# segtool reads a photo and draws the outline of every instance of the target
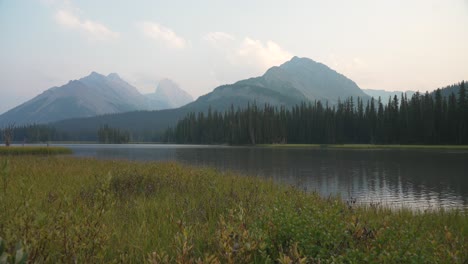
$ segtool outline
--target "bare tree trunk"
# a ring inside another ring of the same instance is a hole
[[[5,146],[8,147],[10,146],[13,140],[13,139],[15,124],[13,123],[8,125],[3,129],[3,135]]]

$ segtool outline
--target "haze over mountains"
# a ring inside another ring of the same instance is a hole
[[[160,108],[151,109],[154,110],[165,109],[176,108],[187,104],[193,101],[193,97],[185,91],[180,88],[175,82],[169,79],[162,79],[159,83],[154,93],[144,95],[150,100],[150,104],[154,106],[158,106]]]
[[[232,105],[242,107],[255,101],[259,106],[268,103],[274,105],[292,106],[304,102],[319,100],[323,103],[327,102],[331,104],[336,104],[339,99],[344,99],[352,96],[367,99],[371,99],[353,81],[331,69],[325,65],[306,58],[293,57],[291,60],[286,62],[279,66],[275,66],[267,70],[264,75],[257,77],[239,81],[233,84],[220,86],[212,92],[200,97],[200,98],[185,107],[200,110],[205,109],[209,106],[215,109],[224,110],[228,108]]]
[[[10,123],[14,123],[18,125],[33,123],[48,123],[66,119],[82,117],[90,117],[100,115],[126,112],[140,110],[155,110],[179,107],[193,100],[186,92],[181,89],[173,82],[169,80],[162,80],[154,94],[144,95],[139,92],[136,88],[125,81],[116,73],[112,73],[106,76],[93,72],[91,74],[78,80],[73,80],[62,86],[50,88],[41,94],[30,100],[8,111],[0,116],[0,126]]]
[[[139,93],[137,89],[113,73],[106,76],[93,72],[89,76],[70,82],[64,86],[51,88],[40,95],[0,116],[0,126],[13,122],[17,124],[38,123],[47,123],[54,122],[54,127],[69,134],[79,134],[82,140],[92,138],[100,126],[104,125],[140,133],[154,133],[162,131],[175,124],[180,119],[191,112],[206,112],[209,108],[213,110],[224,111],[232,108],[244,107],[255,102],[260,107],[266,104],[289,107],[305,102],[312,102],[316,100],[333,105],[342,100],[352,97],[360,97],[364,102],[372,98],[358,87],[356,83],[325,65],[306,58],[293,57],[291,60],[269,69],[261,76],[242,80],[232,84],[219,86],[209,93],[192,102],[192,97],[184,91],[173,81],[166,79],[161,81],[154,93],[143,95]],[[381,96],[384,104],[389,96],[397,93],[399,97],[402,92],[393,92],[370,90],[365,90],[375,97]],[[408,98],[413,94],[407,94]]]
[[[336,104],[340,98],[344,100],[349,97],[359,97],[365,100],[370,99],[353,81],[331,69],[325,65],[306,58],[293,57],[290,61],[286,62],[279,66],[272,67],[261,76],[239,81],[233,84],[219,86],[209,93],[200,97],[195,101],[179,108],[159,111],[143,111],[67,120],[53,124],[57,129],[72,134],[79,129],[83,132],[78,135],[84,140],[84,130],[91,135],[101,126],[105,124],[115,128],[124,129],[137,133],[144,131],[148,133],[155,133],[163,131],[191,112],[206,112],[209,108],[220,111],[228,110],[232,107],[245,107],[249,103],[255,103],[260,106],[266,103],[272,105],[289,107],[304,102],[319,100],[323,103]]]

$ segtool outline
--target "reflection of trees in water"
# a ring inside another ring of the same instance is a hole
[[[231,170],[250,175],[271,178],[276,181],[296,186],[307,191],[316,191],[324,196],[333,195],[339,195],[345,199],[352,197],[364,202],[379,202],[399,205],[401,201],[410,206],[448,206],[451,202],[458,206],[467,207],[468,199],[468,178],[464,176],[468,171],[468,153],[458,153],[452,154],[440,151],[362,150],[281,149],[265,148],[219,147],[147,147],[138,146],[133,147],[102,148],[94,149],[97,156],[115,158],[124,158],[136,160],[174,160],[189,164],[200,166],[211,166],[223,170]]]
[[[316,191],[325,196],[332,195],[339,195],[345,199],[354,197],[364,202],[377,202],[400,205],[402,201],[411,206],[438,206],[452,200],[459,204],[464,204],[463,197],[467,197],[466,180],[462,176],[467,167],[459,158],[466,158],[466,155],[455,155],[455,159],[450,155],[439,152],[409,151],[375,151],[280,149],[243,148],[221,149],[205,149],[197,150],[197,161],[212,166],[225,170],[232,170],[263,177],[272,178],[276,181],[293,185],[308,191]],[[186,158],[187,151],[182,149],[181,154],[182,158]]]

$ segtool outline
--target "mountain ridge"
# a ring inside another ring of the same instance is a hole
[[[116,73],[111,73],[106,76],[94,71],[88,75],[76,80],[71,80],[61,86],[55,86],[48,89],[31,99],[11,109],[0,115],[0,127],[12,123],[18,125],[47,123],[56,122],[61,120],[110,114],[141,110],[156,110],[168,108],[174,108],[180,106],[171,104],[164,101],[171,98],[170,94],[161,100],[155,101],[142,94],[133,86],[123,79]],[[184,91],[178,87],[179,91]]]
[[[185,106],[198,110],[206,109],[210,106],[221,111],[225,110],[232,105],[239,107],[244,107],[249,103],[255,102],[259,104],[263,104],[267,103],[289,107],[304,101],[313,101],[318,100],[332,104],[336,104],[340,98],[355,97],[360,97],[364,99],[370,99],[370,97],[359,88],[356,83],[345,76],[333,70],[324,64],[316,62],[308,58],[300,58],[296,56],[279,66],[274,66],[270,68],[261,76],[241,80],[231,84],[222,85],[217,87],[211,92],[205,95],[201,96],[195,101]]]
[[[145,95],[153,104],[157,103],[168,106],[164,108],[175,108],[180,107],[189,103],[193,101],[193,97],[185,91],[179,87],[179,85],[173,81],[167,78],[160,80],[154,93],[146,94]]]
[[[176,124],[179,119],[192,112],[206,112],[210,109],[223,112],[232,108],[244,107],[254,102],[258,105],[268,104],[276,106],[292,107],[303,102],[311,102],[319,99],[324,103],[336,104],[340,100],[351,96],[360,97],[364,100],[370,100],[369,96],[362,92],[356,83],[325,65],[306,58],[293,57],[290,61],[284,63],[279,66],[271,67],[261,76],[241,80],[231,84],[227,84],[216,87],[213,91],[182,107],[163,111],[147,111],[135,112],[75,120],[67,120],[54,124],[58,129],[67,131],[71,133],[78,123],[89,131],[97,130],[98,127],[105,124],[114,127],[140,133],[144,130],[154,133],[161,132],[167,128]]]

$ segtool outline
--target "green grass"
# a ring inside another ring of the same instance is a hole
[[[390,145],[392,144],[386,145],[362,144],[259,144],[258,147],[279,148],[312,148],[335,149],[441,149],[452,150],[450,149],[459,150],[468,150],[468,145]]]
[[[145,163],[106,161],[59,156],[0,156],[0,235],[7,243],[6,252],[11,256],[16,255],[14,245],[20,242],[18,249],[28,252],[28,260],[33,263],[145,263],[341,263],[464,263],[468,258],[468,224],[466,211],[435,211],[419,213],[408,210],[393,210],[377,207],[350,207],[337,198],[326,199],[268,181],[171,163]]]
[[[66,154],[70,154],[73,152],[69,149],[64,147],[57,147],[35,146],[11,146],[7,147],[3,146],[0,146],[0,155],[53,155]]]

